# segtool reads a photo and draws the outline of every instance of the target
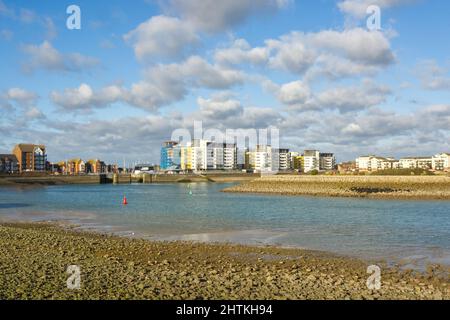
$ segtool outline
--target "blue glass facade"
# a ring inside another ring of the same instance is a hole
[[[166,170],[176,170],[180,169],[181,159],[180,149],[177,142],[166,142],[162,148],[161,149],[161,158],[160,163],[161,169]]]

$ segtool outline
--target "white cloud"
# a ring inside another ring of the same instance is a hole
[[[321,49],[339,54],[352,61],[374,66],[384,66],[394,62],[394,55],[391,50],[389,41],[383,33],[378,31],[370,31],[360,28],[355,28],[340,32],[332,30],[323,31],[309,35],[309,40],[312,45]]]
[[[178,18],[164,16],[160,15],[151,18],[145,22],[140,24],[137,28],[124,35],[124,39],[133,46],[137,59],[144,60],[153,58],[176,57],[182,55],[186,47],[194,45],[200,40],[191,26]]]
[[[435,60],[426,60],[420,62],[416,68],[416,73],[421,83],[422,88],[429,90],[433,90],[437,91],[442,90],[450,90],[450,69],[439,66]]]
[[[230,47],[226,48],[216,49],[214,57],[215,61],[221,64],[228,65],[237,65],[243,63],[248,63],[256,65],[263,64],[267,63],[269,56],[269,52],[268,48],[262,47],[251,48],[248,42],[244,39],[236,39],[231,45]]]
[[[222,121],[228,119],[229,117],[243,115],[243,107],[240,101],[231,97],[227,95],[216,95],[209,99],[205,99],[201,97],[197,98],[197,102],[200,108],[200,112],[202,115],[202,119],[204,117],[208,119],[220,120]]]
[[[94,58],[77,53],[62,54],[58,50],[54,48],[50,42],[46,41],[39,45],[27,45],[23,46],[23,51],[29,56],[29,60],[22,65],[25,72],[32,72],[38,69],[45,69],[51,71],[80,72],[86,69],[90,69],[99,65],[100,64],[99,60]]]
[[[245,63],[256,65],[264,65],[277,70],[300,75],[307,73],[308,80],[320,76],[327,76],[331,78],[336,78],[366,74],[373,74],[382,68],[392,64],[395,60],[395,56],[391,49],[389,40],[383,32],[372,32],[359,28],[354,28],[341,31],[326,30],[315,33],[306,33],[295,31],[282,36],[278,39],[269,39],[265,41],[265,46],[252,48],[244,39],[235,40],[228,48],[217,49],[214,56],[216,61],[221,64],[234,65]]]
[[[32,105],[36,103],[39,96],[35,93],[21,88],[10,88],[4,95],[6,99],[14,101],[19,104],[22,105]]]
[[[109,105],[122,99],[123,93],[123,89],[117,86],[112,86],[106,87],[96,92],[88,85],[83,83],[77,88],[73,88],[65,89],[63,93],[53,91],[50,95],[52,102],[68,111],[76,111],[80,110],[89,111],[95,108],[101,108]]]
[[[287,83],[281,86],[278,91],[277,94],[279,101],[287,105],[303,104],[310,98],[311,92],[309,88],[306,84],[301,81],[295,81],[293,82]]]
[[[160,108],[182,100],[188,93],[191,88],[224,89],[228,89],[243,83],[245,76],[240,72],[220,66],[211,64],[197,56],[192,56],[185,61],[179,64],[156,65],[146,70],[144,79],[131,85],[130,89],[116,86],[112,86],[96,91],[86,84],[82,84],[77,88],[69,88],[60,93],[55,91],[51,93],[51,99],[57,105],[69,111],[73,111],[82,110],[89,111],[95,108],[102,108],[119,101],[151,112],[155,112]]]
[[[391,91],[387,86],[377,85],[366,79],[361,86],[340,86],[325,90],[318,93],[313,93],[307,85],[300,81],[295,81],[279,86],[270,82],[264,85],[269,91],[273,92],[279,101],[288,107],[289,111],[299,111],[304,112],[310,110],[322,111],[327,110],[337,110],[342,113],[353,111],[362,111],[372,107],[377,106],[385,102]]]
[[[368,83],[360,87],[338,87],[327,90],[318,94],[313,102],[311,103],[322,109],[337,109],[341,112],[357,111],[367,109],[371,107],[376,106],[386,101],[387,95],[391,93],[388,87],[382,86],[376,86],[370,83]]]
[[[11,128],[18,127],[25,127],[30,125],[30,121],[46,119],[46,117],[42,111],[37,107],[37,104],[39,97],[36,93],[20,88],[11,88],[0,94],[0,109],[1,119],[0,123],[5,122],[10,123]]]
[[[170,13],[178,14],[184,20],[198,30],[210,32],[224,31],[245,21],[250,16],[253,14],[268,12],[273,12],[287,6],[292,1],[288,0],[229,0],[225,1],[209,0],[195,1],[197,0],[169,0],[165,6]]]

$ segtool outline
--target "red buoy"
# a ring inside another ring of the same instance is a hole
[[[124,196],[123,201],[123,205],[127,205],[128,204],[126,196]]]

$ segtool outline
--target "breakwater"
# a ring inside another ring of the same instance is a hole
[[[324,196],[331,197],[357,197],[372,198],[395,199],[425,199],[450,200],[450,177],[444,176],[266,176],[231,187],[224,190],[226,192],[263,193],[267,194],[290,195]]]

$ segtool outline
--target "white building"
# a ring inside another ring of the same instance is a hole
[[[432,157],[408,157],[404,158],[399,159],[399,168],[404,169],[424,169],[429,170],[427,169],[432,169]]]
[[[433,170],[442,171],[450,171],[450,154],[448,153],[441,153],[432,157],[432,168]]]
[[[291,152],[293,151],[289,152],[289,155],[290,169],[293,170],[295,169],[294,163],[295,165],[295,158],[301,155],[300,154],[299,152]]]
[[[246,152],[245,163],[247,170],[251,170],[255,172],[263,172],[272,171],[272,150],[271,146],[257,145],[255,150]]]
[[[207,170],[235,170],[237,167],[237,148],[236,144],[232,144],[220,143],[209,142],[207,145]]]
[[[333,153],[320,153],[319,156],[319,169],[322,171],[329,171],[334,170],[336,165],[336,161],[335,157]]]
[[[192,147],[191,156],[191,162],[193,171],[196,171],[207,170],[208,165],[207,156],[207,147],[208,141],[204,140],[196,139],[197,140],[192,140],[191,149]]]
[[[315,170],[319,171],[320,169],[320,152],[317,150],[305,150],[304,153],[304,172],[306,173]]]
[[[291,166],[291,158],[290,154],[289,149],[279,149],[277,153],[274,154],[277,154],[278,162],[278,170],[283,171],[290,170]],[[276,158],[275,161],[277,160]]]
[[[395,169],[399,168],[399,161],[389,157],[388,158],[375,156],[362,156],[356,159],[356,166],[357,170],[362,171],[375,171],[382,170]]]

